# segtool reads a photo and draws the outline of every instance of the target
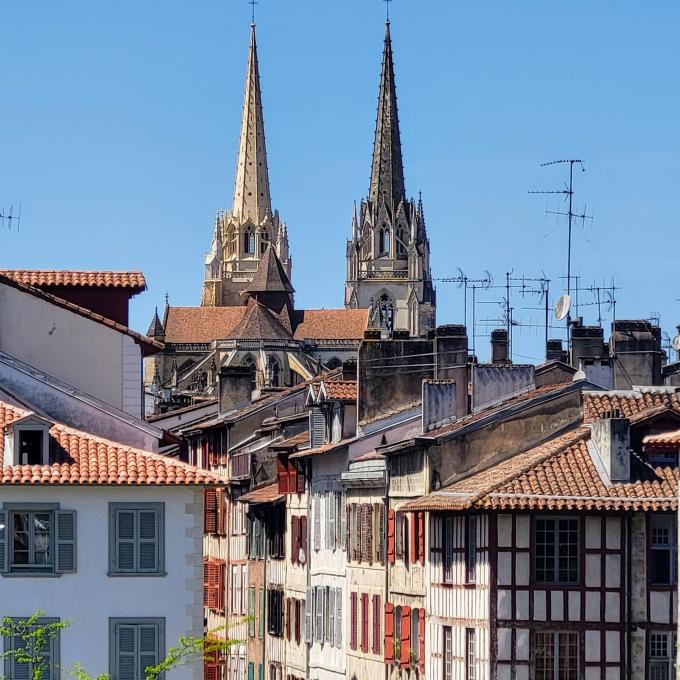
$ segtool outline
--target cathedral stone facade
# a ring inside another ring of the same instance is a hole
[[[395,330],[405,330],[412,336],[424,335],[435,326],[435,291],[433,287],[429,262],[429,243],[426,233],[422,202],[407,198],[405,187],[390,28],[387,21],[369,193],[353,216],[351,238],[347,244],[347,278],[345,292],[345,304],[347,308],[368,308],[370,325],[390,333]]]

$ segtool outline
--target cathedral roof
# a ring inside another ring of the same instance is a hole
[[[274,313],[262,304],[256,301],[251,299],[246,307],[246,311],[241,321],[230,333],[225,339],[260,339],[264,340],[281,339],[290,339],[291,335]]]
[[[165,332],[161,321],[158,314],[158,308],[156,307],[155,311],[154,316],[147,332],[147,336],[153,338],[162,338]]]
[[[182,344],[209,343],[216,339],[226,338],[241,321],[247,310],[246,306],[231,306],[227,307],[168,307],[165,326],[165,342],[172,344]]]
[[[313,339],[320,340],[361,340],[367,327],[370,310],[366,309],[319,309],[317,310],[295,310],[294,315],[294,322],[295,326],[294,339],[299,340]]]
[[[259,264],[252,281],[247,287],[246,292],[252,293],[261,292],[278,292],[293,293],[294,290],[276,253],[274,247],[270,244],[267,248]]]

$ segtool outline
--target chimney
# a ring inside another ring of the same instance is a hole
[[[604,417],[592,423],[592,441],[604,467],[612,482],[630,482],[630,419],[621,417],[619,410],[604,413]]]
[[[353,358],[343,361],[342,366],[342,380],[357,380],[357,360]]]
[[[422,384],[422,432],[426,433],[435,428],[454,422],[456,418],[456,383],[452,380],[429,380],[425,379]]]
[[[491,350],[492,354],[491,361],[492,364],[504,364],[509,363],[508,354],[508,334],[506,329],[496,329],[491,332]]]
[[[224,413],[233,409],[236,407],[245,405],[251,402],[252,398],[252,393],[255,383],[255,373],[254,369],[246,366],[234,366],[232,367],[222,367],[219,372],[218,382],[219,384],[219,412]]]
[[[563,348],[563,344],[561,339],[548,339],[546,346],[546,361],[556,360],[563,362],[567,362],[567,352]]]
[[[604,332],[602,328],[598,326],[584,326],[581,319],[572,322],[571,332],[570,363],[573,367],[578,368],[580,367],[582,359],[600,359],[608,356],[608,349],[604,341]]]
[[[614,389],[630,389],[634,386],[654,386],[663,384],[661,371],[663,352],[661,345],[661,333],[660,328],[647,320],[616,320],[612,326],[612,333],[610,343],[612,356],[614,357]]]

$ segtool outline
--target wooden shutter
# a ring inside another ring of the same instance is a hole
[[[63,510],[55,512],[56,534],[55,538],[56,546],[56,571],[59,573],[74,573],[76,570],[76,558],[77,554],[76,545],[76,516],[75,511]]]
[[[291,598],[286,598],[285,623],[285,637],[289,642],[291,638]]]
[[[117,624],[114,629],[114,644],[117,675],[116,673],[117,680],[135,680],[142,675],[141,669],[137,670],[137,656],[136,652],[137,642],[137,625],[131,625]]]
[[[381,649],[380,630],[381,615],[380,596],[381,595],[373,594],[373,609],[372,613],[373,619],[373,641],[372,650],[374,654],[380,654]]]
[[[294,514],[291,518],[291,562],[296,565],[299,561],[299,517]]]
[[[265,631],[265,611],[266,607],[265,596],[265,592],[264,588],[259,588],[259,635],[261,639],[264,639]]]
[[[386,663],[390,663],[394,661],[394,607],[392,603],[386,602],[385,605],[385,651],[384,658]]]
[[[379,522],[378,545],[378,559],[381,564],[385,564],[385,539],[386,541],[385,532],[385,506],[381,503],[379,506]]]
[[[225,489],[220,488],[216,490],[216,509],[217,521],[216,532],[220,535],[227,535],[227,520],[228,518]]]
[[[357,592],[352,592],[350,596],[351,609],[350,614],[350,623],[351,627],[350,634],[350,645],[351,649],[356,650],[357,648]]]
[[[411,608],[408,606],[403,606],[401,612],[401,644],[400,663],[401,667],[406,667],[410,664],[411,638]]]
[[[213,533],[217,530],[216,509],[216,489],[212,488],[206,488],[204,494],[204,533]]]
[[[367,593],[363,593],[361,597],[361,648],[362,652],[367,653],[369,648],[369,597]]]
[[[337,546],[336,527],[336,511],[337,507],[336,496],[335,492],[330,492],[328,496],[329,500],[328,504],[329,516],[327,517],[327,521],[329,532],[329,543],[328,548],[335,550]]]
[[[425,527],[424,512],[417,512],[418,538],[418,557],[420,562],[423,567],[425,563]]]
[[[303,494],[305,490],[305,483],[304,462],[297,463],[297,461],[294,465],[299,466],[296,473],[296,490],[298,494]]]
[[[118,510],[115,515],[116,539],[116,547],[115,554],[117,571],[134,571],[136,566],[135,552],[136,540],[136,515],[134,510]]]
[[[211,661],[206,660],[204,663],[204,680],[218,680],[219,677],[218,666],[217,664]]]
[[[327,604],[328,614],[328,633],[327,638],[332,647],[335,645],[335,626],[336,604],[336,588],[330,587],[327,593],[328,600]]]
[[[416,513],[410,513],[409,522],[409,564],[415,564],[418,560],[418,547],[417,528]]]
[[[344,490],[340,496],[340,506],[338,510],[340,517],[340,533],[341,549],[346,550],[348,545],[347,540],[347,511],[346,494]]]
[[[418,625],[419,637],[419,667],[421,672],[424,673],[425,669],[425,613],[423,608],[419,608],[419,615]]]
[[[158,571],[159,565],[159,546],[158,542],[159,522],[159,513],[155,510],[140,510],[138,513],[138,525],[139,547],[138,570],[144,572],[153,572]]]
[[[335,629],[335,646],[342,649],[342,630],[343,594],[342,588],[338,587],[336,590],[336,606]]]
[[[256,626],[256,622],[255,618],[256,614],[255,608],[256,610],[256,590],[253,586],[248,589],[248,616],[249,620],[248,623],[249,637],[255,637]]]
[[[312,407],[310,410],[310,448],[316,448],[321,446],[326,443],[326,420],[323,411],[318,407]]]
[[[308,542],[308,520],[307,516],[301,516],[300,519],[299,529],[300,537],[300,545],[301,549],[300,556],[300,562],[304,564],[307,560]]]
[[[307,591],[305,606],[305,643],[312,644],[313,612],[313,589],[308,586]]]
[[[153,624],[140,624],[138,628],[139,637],[138,641],[139,655],[139,669],[144,677],[147,667],[156,665],[160,662],[159,637],[159,630],[157,625]]]
[[[292,494],[296,492],[298,483],[298,472],[295,459],[292,461],[287,458],[288,476],[288,492]]]
[[[314,513],[313,521],[314,525],[313,548],[317,551],[321,549],[321,501],[320,497],[317,493],[314,497],[313,509]]]
[[[301,601],[296,598],[294,602],[295,618],[295,640],[296,644],[300,644],[301,638]]]
[[[5,573],[8,568],[7,562],[8,556],[8,551],[7,544],[8,546],[7,535],[8,537],[7,520],[8,515],[7,511],[0,511],[0,573]]]
[[[288,493],[288,472],[286,459],[285,454],[279,453],[277,460],[278,482],[278,489],[279,493]]]
[[[249,662],[248,665],[248,669],[247,674],[248,680],[254,680],[254,662]]]
[[[388,513],[387,549],[387,554],[388,562],[393,563],[395,562],[395,510],[390,509]]]
[[[315,596],[314,600],[315,608],[315,634],[314,638],[316,642],[323,643],[323,622],[324,600],[324,586],[317,586],[315,590]]]
[[[258,680],[264,680],[264,668],[263,664],[259,664],[258,667]]]
[[[215,585],[216,593],[216,607],[218,611],[225,611],[226,601],[226,564],[224,561],[220,561],[216,564],[215,575],[216,581]],[[242,608],[242,598],[240,605]]]

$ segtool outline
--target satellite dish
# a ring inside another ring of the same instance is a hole
[[[680,333],[673,338],[671,345],[672,349],[676,351],[676,352],[680,352]]]
[[[564,295],[559,298],[555,307],[554,314],[557,321],[562,320],[566,318],[570,310],[571,306],[571,295]]]

